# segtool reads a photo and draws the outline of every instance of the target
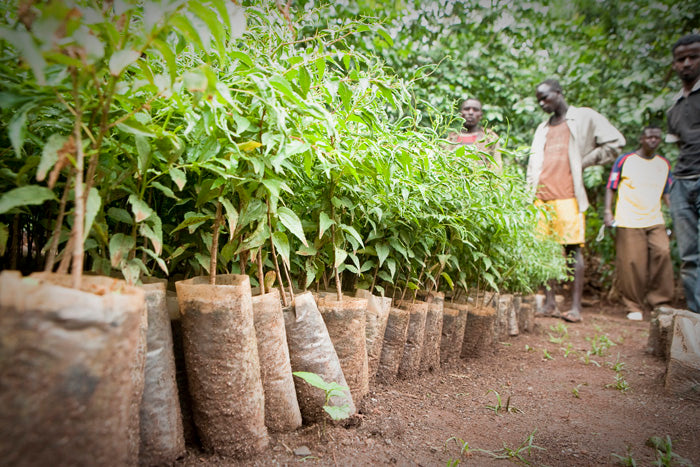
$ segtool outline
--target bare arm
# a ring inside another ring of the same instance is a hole
[[[612,204],[614,196],[613,190],[606,187],[605,200],[604,222],[606,226],[611,227],[615,219],[614,218],[612,210]]]

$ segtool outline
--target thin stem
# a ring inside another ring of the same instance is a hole
[[[376,280],[379,268],[379,266],[378,264],[375,268],[373,275],[372,283],[370,289],[370,293],[374,293],[374,289],[376,284]]]
[[[221,202],[217,201],[216,206],[216,215],[215,222],[213,228],[213,234],[211,251],[210,260],[210,266],[209,270],[210,274],[209,282],[212,286],[216,284],[216,278],[217,260],[218,250],[219,232],[223,217],[222,214],[222,207]]]
[[[82,110],[79,106],[80,98],[78,91],[77,69],[73,71],[73,95],[76,107],[75,123],[74,128],[74,136],[76,148],[76,171],[74,191],[75,197],[75,204],[74,221],[72,229],[72,235],[74,242],[72,253],[72,286],[76,289],[80,289],[82,280],[83,258],[84,251],[83,244],[83,240],[85,212],[85,200],[83,196],[84,158],[84,154],[82,144],[82,132],[81,128],[82,114]]]
[[[267,208],[267,212],[268,224],[270,231],[270,240],[271,252],[273,260],[275,271],[278,281],[278,285],[283,304],[286,308],[288,305],[288,303],[286,295],[278,261],[276,251],[272,237],[273,236],[271,218],[271,209],[269,197],[266,200]]]
[[[70,173],[69,173],[59,207],[59,211],[54,228],[48,253],[44,270],[46,272],[51,272],[53,269],[58,250],[58,245],[62,226],[65,214],[65,208],[67,203],[68,195],[70,191]]]
[[[260,295],[262,295],[266,292],[265,290],[264,277],[263,262],[262,251],[262,247],[258,248],[257,261],[257,266],[258,280],[260,284]]]

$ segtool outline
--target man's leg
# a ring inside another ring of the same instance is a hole
[[[673,218],[681,263],[681,278],[685,293],[688,309],[693,312],[700,313],[700,278],[697,271],[700,254],[700,242],[698,237],[700,202],[700,179],[691,180],[677,179],[673,183],[670,195],[671,201],[671,213]]]
[[[623,297],[623,302],[628,312],[636,312],[643,313],[645,309],[644,303],[646,292],[649,266],[648,257],[647,234],[644,228],[630,228],[618,227],[616,234],[616,276],[617,284]]]
[[[647,300],[652,308],[664,304],[669,304],[673,298],[674,287],[673,268],[670,253],[669,239],[666,233],[666,229],[664,225],[659,225],[647,229],[647,238],[649,247],[648,284],[649,291],[646,296]]]
[[[584,276],[585,266],[582,251],[580,245],[566,245],[566,253],[572,264],[574,275],[572,299],[572,308],[561,316],[565,321],[576,322],[581,321],[581,302],[584,280]]]

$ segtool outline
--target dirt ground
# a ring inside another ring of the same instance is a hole
[[[570,324],[556,318],[537,318],[534,330],[495,344],[493,350],[477,358],[448,362],[438,371],[388,385],[375,385],[361,405],[360,416],[349,426],[327,426],[323,435],[320,425],[305,426],[292,433],[271,434],[269,448],[253,459],[238,461],[207,454],[192,445],[177,465],[188,466],[215,465],[293,465],[302,464],[353,466],[394,464],[428,466],[457,465],[491,466],[512,462],[553,466],[629,465],[649,466],[659,458],[657,450],[647,445],[649,437],[670,438],[675,462],[667,465],[700,464],[700,404],[669,395],[664,390],[665,362],[646,353],[649,322],[628,321],[621,307],[590,304],[584,308],[584,323]]]

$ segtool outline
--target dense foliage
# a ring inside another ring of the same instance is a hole
[[[77,282],[83,269],[109,275],[119,270],[131,282],[143,274],[179,277],[218,272],[246,272],[254,282],[299,287],[364,287],[404,294],[409,290],[495,288],[524,291],[564,272],[557,244],[534,235],[535,211],[522,184],[523,147],[540,115],[530,89],[553,69],[562,70],[572,104],[595,95],[597,109],[623,95],[613,84],[633,51],[603,40],[610,33],[594,9],[599,3],[578,4],[580,14],[569,23],[561,7],[525,4],[517,6],[419,2],[411,8],[401,2],[380,9],[377,2],[349,2],[349,6],[261,3],[239,5],[223,0],[95,3],[29,2],[3,6],[0,97],[2,120],[0,175],[0,248],[6,267],[68,271],[71,267]],[[488,123],[509,141],[504,147],[510,166],[503,174],[493,174],[468,147],[449,153],[442,143],[448,127],[460,124],[454,118],[453,103],[468,93],[485,101]],[[662,107],[650,71],[628,77],[624,114],[607,115],[624,129],[641,123],[640,101],[656,111]],[[574,31],[563,41],[551,33],[566,24]],[[361,15],[381,11],[383,23]],[[614,16],[615,26],[626,32],[625,20]],[[651,61],[663,61],[665,55],[648,53]],[[595,71],[600,62],[608,65],[604,75]],[[614,55],[621,67],[610,67]]]

